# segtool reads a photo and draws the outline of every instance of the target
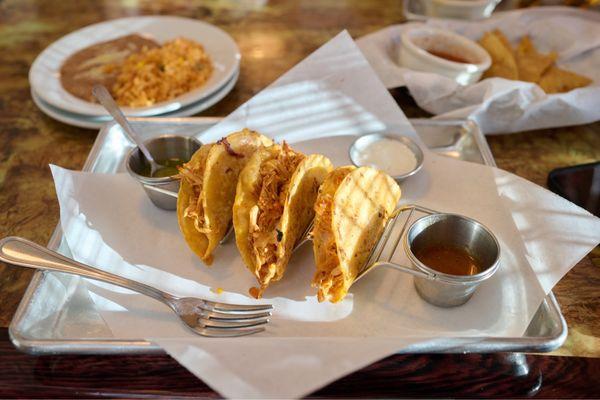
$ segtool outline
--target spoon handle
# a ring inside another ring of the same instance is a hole
[[[105,87],[101,85],[95,85],[92,90],[92,93],[111,115],[115,120],[124,130],[131,140],[135,142],[145,157],[151,164],[155,164],[155,161],[141,139],[132,128],[116,102]]]

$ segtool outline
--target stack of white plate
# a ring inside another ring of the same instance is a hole
[[[106,122],[112,119],[101,105],[89,102],[72,95],[63,88],[60,81],[60,69],[65,60],[75,52],[92,45],[135,33],[162,43],[180,36],[201,43],[213,61],[213,74],[203,86],[169,101],[161,102],[149,107],[131,108],[122,108],[127,116],[147,117],[152,116],[181,117],[193,115],[217,103],[231,91],[239,77],[240,53],[235,41],[224,31],[214,26],[197,20],[168,16],[147,16],[118,19],[95,24],[78,30],[63,37],[46,48],[36,59],[32,65],[29,74],[32,98],[41,111],[53,118],[67,124],[87,128],[98,128]]]

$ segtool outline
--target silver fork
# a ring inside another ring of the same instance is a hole
[[[0,241],[0,260],[6,263],[31,268],[56,271],[73,274],[117,285],[154,298],[168,305],[192,331],[202,336],[215,337],[234,337],[248,335],[264,331],[266,325],[269,321],[273,307],[269,305],[241,305],[221,303],[190,297],[179,297],[139,282],[122,277],[78,262],[25,239],[17,237],[6,237]]]

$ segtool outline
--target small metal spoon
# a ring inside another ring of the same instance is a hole
[[[103,85],[95,85],[92,90],[92,93],[121,127],[133,142],[135,142],[150,165],[151,169],[151,176],[153,176],[157,170],[159,170],[162,166],[155,161],[150,152],[146,147],[141,139],[131,126],[118,105],[108,91]]]

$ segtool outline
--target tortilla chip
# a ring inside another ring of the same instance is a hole
[[[504,34],[503,32],[497,29],[496,29],[491,32],[502,42],[502,44],[512,53],[514,53],[514,50],[508,39]]]
[[[557,52],[551,52],[547,54],[539,53],[528,36],[524,36],[521,40],[518,46],[515,54],[518,71],[519,80],[530,82],[538,82],[540,78],[544,73],[555,61],[557,57]]]
[[[589,85],[592,81],[592,80],[584,76],[565,70],[559,68],[555,66],[551,66],[544,74],[541,78],[538,84],[547,94],[567,92],[571,90]]]
[[[493,32],[486,32],[479,41],[480,45],[488,52],[492,60],[492,64],[488,70],[484,73],[483,78],[494,77],[498,77],[515,80],[518,79],[518,71],[515,59],[511,48],[506,46],[504,42],[508,42],[506,38],[502,39]]]
[[[522,38],[516,49],[512,48],[510,43],[506,37],[501,31],[496,29],[485,33],[479,41],[480,45],[489,53],[492,63],[489,69],[484,73],[482,78],[499,77],[536,83],[547,93],[567,92],[573,89],[589,85],[593,81],[588,78],[569,71],[558,68],[554,64],[558,56],[554,51],[546,54],[538,52],[528,35]]]

